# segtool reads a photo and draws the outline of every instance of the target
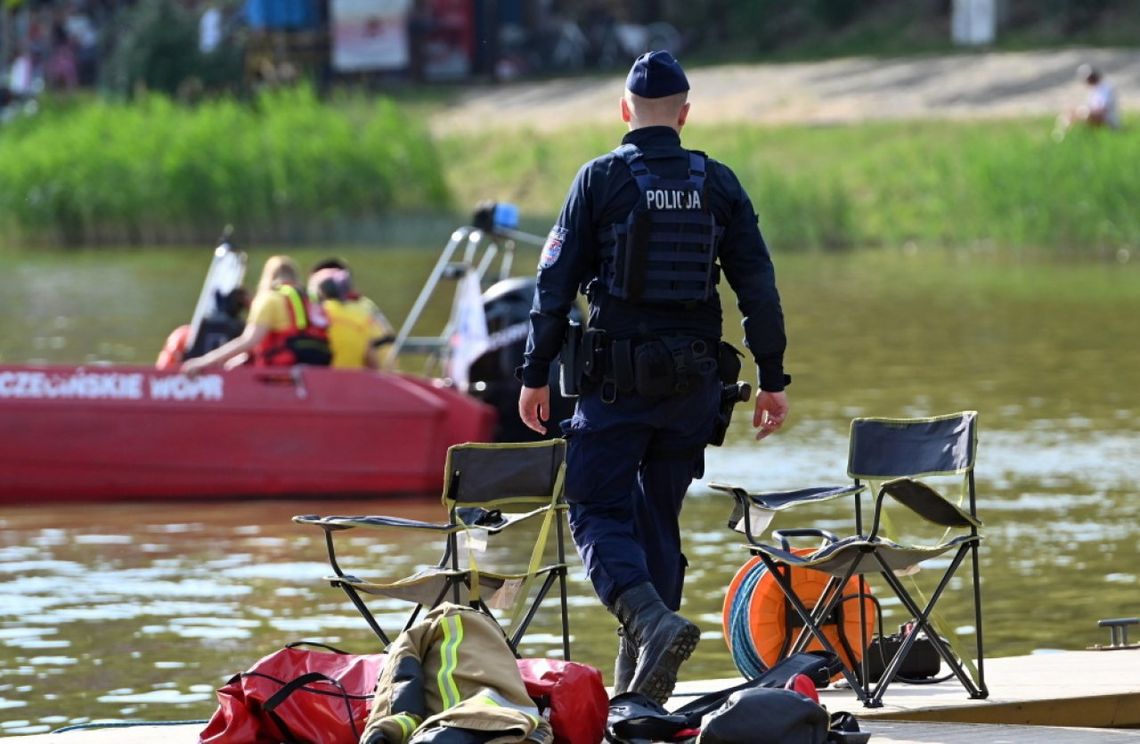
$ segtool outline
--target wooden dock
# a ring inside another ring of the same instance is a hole
[[[820,699],[832,710],[845,699],[849,710],[858,717],[900,720],[990,724],[1104,728],[1140,728],[1140,650],[1058,652],[987,660],[985,667],[989,697],[984,700],[970,700],[957,680],[933,685],[893,685],[885,692],[883,708],[864,709],[849,690],[825,690]]]
[[[882,708],[865,708],[849,689],[834,686],[820,691],[821,702],[831,711],[847,711],[874,727],[880,720],[1015,727],[1068,727],[1074,729],[1140,728],[1140,649],[1105,651],[1063,651],[985,660],[985,669],[989,698],[982,700],[971,700],[957,679],[927,686],[892,683],[884,695]],[[680,684],[669,707],[676,707],[693,696],[739,683],[739,678]],[[1140,739],[1140,731],[1122,733],[1129,740]],[[1108,741],[1104,739],[1065,739],[1065,741]],[[1009,741],[1032,741],[1026,738],[1008,738]],[[995,741],[988,734],[979,741]],[[943,741],[939,739],[914,739],[918,741]],[[1005,732],[1011,736],[1017,733],[1006,728]]]
[[[871,733],[869,744],[1037,744],[1044,742],[1051,744],[1137,744],[1140,740],[1140,732],[1116,729],[1072,728],[991,724],[974,724],[940,723],[871,719],[860,728]]]
[[[957,681],[928,685],[893,684],[885,693],[883,708],[865,709],[848,689],[832,687],[821,691],[821,701],[830,711],[849,711],[859,719],[861,728],[872,733],[871,741],[883,744],[954,744],[961,742],[1024,744],[1048,741],[1052,744],[1140,744],[1140,729],[1140,716],[1140,650],[1114,651],[1070,651],[986,660],[985,668],[989,699],[971,701]],[[71,731],[62,735],[48,734],[14,737],[25,744],[116,744],[196,744],[202,723],[171,726],[137,726]],[[667,708],[676,708],[694,696],[740,683],[740,678],[681,683]]]

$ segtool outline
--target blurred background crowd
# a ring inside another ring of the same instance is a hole
[[[514,79],[620,68],[644,49],[661,48],[712,60],[749,59],[934,50],[958,43],[984,45],[1000,41],[1013,46],[1041,43],[1129,43],[1140,29],[1140,11],[1128,0],[810,0],[794,3],[760,0],[598,0],[587,2],[556,0],[7,0],[3,5],[0,45],[5,63],[3,104],[31,101],[43,91],[95,88],[128,95],[140,86],[186,97],[217,89],[240,92],[305,77],[319,86],[346,79],[376,83]]]

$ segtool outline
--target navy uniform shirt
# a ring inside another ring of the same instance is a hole
[[[625,161],[610,152],[585,164],[578,172],[542,254],[534,303],[530,315],[531,328],[520,377],[527,388],[547,385],[550,366],[559,353],[566,329],[568,314],[580,288],[585,288],[597,274],[600,266],[599,233],[610,225],[625,222],[641,193]],[[784,389],[783,356],[786,344],[782,311],[769,252],[758,228],[758,219],[750,200],[730,168],[710,158],[706,167],[705,198],[718,224],[725,228],[716,253],[724,277],[735,293],[744,319],[745,343],[756,361],[762,390],[779,391]],[[590,285],[590,327],[606,329],[609,338],[642,337],[665,333],[720,338],[722,315],[719,297],[689,307],[636,305],[608,295],[599,281]],[[681,147],[679,132],[664,125],[631,130],[622,140],[641,149],[647,167],[657,176],[686,179],[689,167],[688,151]]]

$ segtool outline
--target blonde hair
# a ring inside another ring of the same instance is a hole
[[[266,261],[258,283],[258,292],[269,291],[285,283],[295,284],[299,281],[300,273],[295,261],[286,255],[276,255],[271,257]]]

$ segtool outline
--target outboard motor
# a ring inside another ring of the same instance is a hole
[[[498,281],[483,293],[483,302],[489,336],[488,349],[474,361],[469,370],[470,393],[496,408],[499,413],[499,424],[495,437],[497,441],[533,441],[542,438],[523,424],[518,414],[518,401],[522,383],[515,378],[515,369],[522,364],[529,327],[529,316],[536,285],[536,277],[515,277]],[[552,364],[549,382],[551,389],[551,416],[547,423],[548,437],[561,436],[559,422],[573,415],[575,400],[561,396],[558,380],[558,359]],[[570,314],[571,320],[582,322],[582,313],[575,305]]]

